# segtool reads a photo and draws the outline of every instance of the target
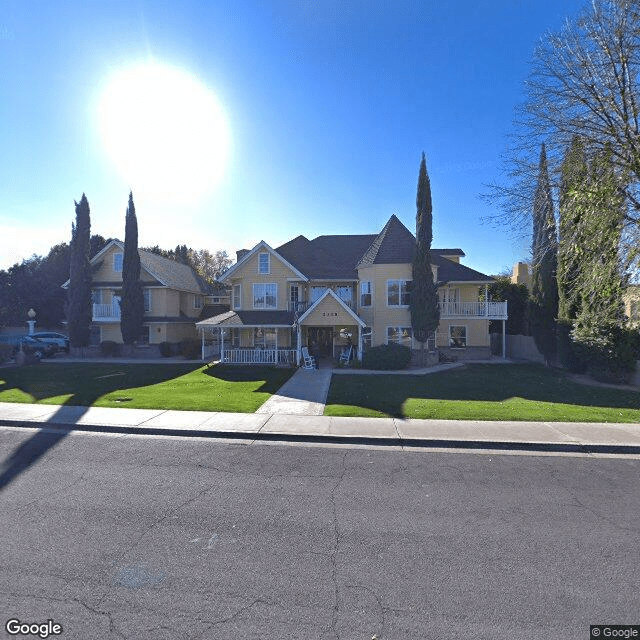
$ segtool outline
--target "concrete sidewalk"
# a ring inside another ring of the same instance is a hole
[[[409,447],[469,449],[491,449],[521,451],[545,451],[587,453],[640,454],[640,425],[611,423],[513,422],[423,420],[387,418],[355,418],[343,417],[228,413],[130,409],[96,408],[9,403],[0,403],[0,425],[8,426],[134,434],[210,437],[229,439],[239,442],[272,441],[321,442]]]
[[[330,385],[332,374],[332,369],[308,369],[299,368],[289,380],[255,412],[259,414],[274,414],[320,416],[323,414]]]

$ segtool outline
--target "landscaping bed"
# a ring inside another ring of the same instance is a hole
[[[191,364],[102,364],[74,363],[1,369],[0,374],[0,402],[13,402],[91,406],[235,412],[253,413],[291,376],[294,370],[269,367],[230,367],[219,365],[210,367]]]
[[[424,375],[347,375],[333,376],[324,414],[334,416],[355,416],[441,419],[540,421],[594,422],[617,422],[640,423],[640,391],[602,387],[590,387],[573,381],[563,371],[530,364],[469,364],[462,367],[443,372]]]

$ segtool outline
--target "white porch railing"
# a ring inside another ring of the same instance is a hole
[[[507,319],[507,302],[501,302],[491,301],[487,302],[481,301],[476,301],[472,302],[440,302],[439,305],[441,318],[451,318],[455,317],[478,318],[503,319]]]
[[[221,359],[224,363],[233,364],[270,364],[295,365],[296,361],[296,349],[255,349],[251,348],[241,349],[229,349],[225,348]]]
[[[117,303],[113,304],[103,304],[93,303],[93,320],[120,320],[121,316],[120,307]]]

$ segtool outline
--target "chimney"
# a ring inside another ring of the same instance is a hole
[[[237,262],[241,262],[240,261],[247,253],[249,253],[249,250],[246,249],[236,250],[237,260]]]

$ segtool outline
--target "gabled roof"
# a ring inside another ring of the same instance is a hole
[[[333,297],[354,320],[362,327],[366,326],[366,323],[342,300],[331,289],[327,289],[299,318],[297,323],[300,325],[306,317],[310,315],[320,304],[326,297]]]
[[[208,291],[209,285],[189,266],[138,248],[141,266],[162,285],[172,289],[202,294]],[[106,246],[91,259],[90,263],[95,265],[111,247],[116,246],[124,252],[124,242],[115,239],[110,241]],[[61,286],[68,289],[69,279]]]
[[[263,240],[257,244],[238,261],[226,271],[224,273],[220,278],[221,282],[227,281],[239,267],[245,263],[261,249],[264,249],[274,256],[282,262],[302,279],[307,281],[307,277],[294,264],[289,262],[286,257],[280,254],[272,248]]]

